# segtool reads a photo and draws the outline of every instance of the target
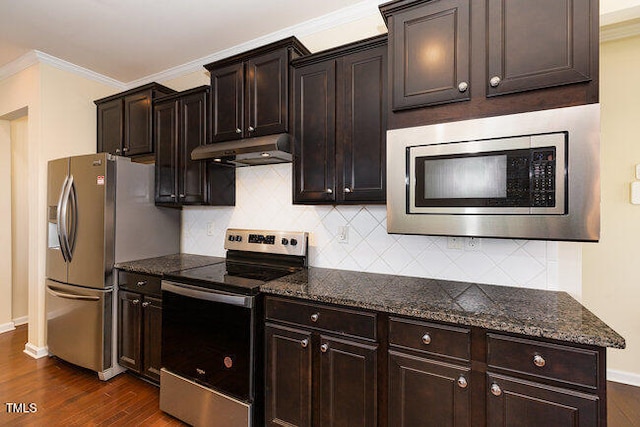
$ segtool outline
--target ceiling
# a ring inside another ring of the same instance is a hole
[[[0,0],[0,68],[32,50],[37,50],[121,82],[131,82],[199,59],[298,24],[335,12],[340,9],[355,5],[366,4],[376,8],[379,2],[370,0],[126,0]]]

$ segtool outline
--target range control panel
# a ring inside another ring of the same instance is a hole
[[[283,231],[236,229],[227,229],[224,248],[230,250],[246,251],[288,255],[307,256],[308,240],[308,232],[289,232]]]

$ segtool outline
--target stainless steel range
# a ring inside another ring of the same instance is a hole
[[[162,362],[160,396],[160,409],[190,424],[231,427],[240,426],[260,426],[263,422],[263,341],[261,284],[307,267],[308,234],[304,232],[292,232],[228,229],[225,238],[226,262],[181,271],[166,275],[162,283],[163,304],[162,325]]]

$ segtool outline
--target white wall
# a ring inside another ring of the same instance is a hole
[[[28,264],[29,251],[28,242],[29,231],[28,226],[29,210],[28,203],[28,158],[27,154],[28,142],[28,116],[24,116],[11,121],[11,220],[12,236],[11,241],[12,269],[12,303],[11,310],[13,323],[20,324],[25,323],[28,316]]]

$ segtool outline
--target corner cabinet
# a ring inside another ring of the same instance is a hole
[[[160,379],[161,357],[161,345],[162,303],[160,287],[160,277],[157,276],[119,271],[118,276],[119,295],[118,302],[118,363],[133,372],[157,383]]]
[[[292,426],[335,425],[373,427],[378,425],[378,375],[377,319],[376,314],[319,304],[311,304],[268,296],[265,300],[266,324],[266,381],[265,402],[267,426]]]
[[[492,0],[477,2],[469,0],[397,0],[379,6],[389,30],[389,55],[392,91],[389,124],[391,129],[569,106],[598,102],[599,24],[598,0],[544,0],[535,2]]]
[[[387,47],[386,35],[376,37],[315,54],[293,61],[294,73],[295,138],[294,155],[294,203],[320,204],[363,203],[384,203],[386,199]]]
[[[157,97],[176,92],[171,89],[156,83],[152,83],[131,90],[94,101],[97,107],[97,152],[106,152],[111,154],[134,157],[154,155],[152,101]]]
[[[287,132],[289,128],[289,90],[290,82],[289,61],[309,52],[294,36],[226,59],[205,65],[206,69],[210,72],[212,93],[211,102],[211,143]]]

